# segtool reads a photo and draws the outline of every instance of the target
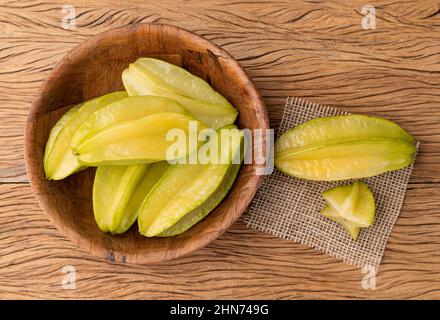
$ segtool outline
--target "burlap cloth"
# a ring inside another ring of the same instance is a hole
[[[378,268],[385,250],[387,240],[391,232],[402,206],[408,182],[412,170],[412,166],[363,180],[367,183],[374,194],[376,202],[376,215],[373,226],[363,229],[355,242],[340,225],[320,215],[320,210],[325,206],[325,201],[322,196],[322,192],[334,186],[348,183],[348,181],[336,182],[317,182],[298,179],[287,175],[275,169],[273,174],[266,176],[251,205],[244,219],[248,226],[265,232],[309,246],[356,266],[363,267],[368,266]],[[291,97],[287,99],[285,109],[278,136],[293,127],[314,118],[328,116],[348,114],[342,110],[304,101],[298,98]]]

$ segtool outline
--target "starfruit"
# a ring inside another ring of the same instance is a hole
[[[322,209],[321,214],[325,217],[338,223],[347,231],[352,238],[353,240],[357,240],[358,237],[361,230],[361,227],[349,220],[342,218],[338,211],[337,211],[332,207],[328,205]]]
[[[375,202],[373,194],[365,183],[358,181],[350,185],[344,186],[339,186],[326,191],[323,194],[324,199],[328,202],[330,206],[336,209],[342,217],[355,223],[361,227],[367,227],[372,225],[375,214]]]
[[[280,170],[288,174],[304,179],[330,181],[369,177],[389,171],[403,168],[411,164],[416,150],[414,139],[404,130],[393,122],[381,118],[359,115],[340,116],[320,118],[309,121],[290,130],[282,135],[275,144],[275,166]]]
[[[100,229],[105,232],[110,232],[114,234],[119,234],[124,232],[130,228],[132,224],[136,221],[140,207],[144,199],[170,165],[166,161],[149,164],[143,164],[127,166],[102,166],[98,167],[96,172],[93,189],[93,207],[95,219]]]
[[[238,115],[238,111],[229,103],[227,99],[214,90],[207,82],[200,78],[195,76],[183,69],[174,65],[161,60],[149,58],[140,58],[123,71],[122,76],[122,80],[127,91],[131,96],[142,95],[153,95],[165,97],[175,100],[181,104],[200,121],[212,128],[216,129],[233,123]]]
[[[189,114],[181,105],[174,101],[166,98],[154,96],[134,96],[121,99],[109,104],[95,112],[85,121],[81,125],[76,131],[72,138],[71,143],[72,148],[76,148],[87,138],[98,132],[115,124],[126,121],[139,119],[154,114],[164,112],[171,112],[185,114]]]
[[[162,232],[157,236],[162,237],[168,237],[180,234],[186,231],[204,218],[212,211],[216,208],[221,201],[225,198],[229,191],[232,187],[238,174],[241,164],[232,164],[225,175],[224,179],[214,192],[208,197],[206,201],[196,208],[186,214],[172,226]]]
[[[140,234],[150,237],[160,235],[164,236],[171,235],[184,231],[209,213],[220,200],[211,197],[218,189],[222,185],[229,170],[241,152],[241,142],[244,134],[234,126],[229,126],[220,130],[227,130],[228,136],[218,133],[210,138],[209,143],[217,143],[220,149],[217,157],[228,160],[224,163],[213,159],[213,163],[201,164],[177,164],[170,167],[161,178],[145,199],[140,210],[138,221]],[[222,199],[228,190],[220,190],[216,196]],[[221,139],[231,139],[227,149]],[[227,189],[232,185],[232,181],[226,181],[225,185]],[[166,231],[181,220],[183,219],[180,225]],[[196,209],[205,204],[206,208]],[[187,214],[192,215],[185,219]],[[210,203],[206,203],[209,198]]]
[[[160,112],[135,120],[121,121],[117,121],[113,124],[86,137],[79,145],[72,146],[77,156],[80,163],[91,166],[110,165],[127,165],[156,162],[165,160],[170,161],[194,152],[197,150],[197,143],[191,143],[191,131],[194,131],[196,139],[199,131],[207,127],[196,120],[192,116],[174,112]],[[177,131],[182,133],[186,140],[185,147],[185,154],[177,154],[174,156],[170,156],[167,151],[175,143],[172,139],[168,138],[168,133],[173,132]]]
[[[80,125],[93,113],[104,106],[110,103],[128,96],[126,92],[114,92],[109,94],[96,98],[90,100],[76,106],[69,110],[55,125],[50,132],[44,155],[44,167],[47,179],[59,180],[66,177],[82,168],[82,166],[73,154],[70,144],[73,135]]]
[[[322,215],[339,223],[348,231],[352,238],[356,240],[361,229],[371,226],[373,223],[375,215],[375,203],[374,196],[366,183],[360,181],[356,181],[350,185],[338,186],[324,192],[323,196],[327,203],[326,207],[321,212]]]

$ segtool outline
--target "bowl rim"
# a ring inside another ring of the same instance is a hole
[[[263,129],[269,129],[269,119],[266,107],[255,85],[252,80],[238,62],[223,48],[200,35],[186,29],[169,24],[157,23],[138,23],[131,25],[118,27],[110,29],[90,37],[76,45],[76,46],[64,55],[41,84],[31,104],[26,123],[24,139],[25,165],[27,174],[31,188],[40,206],[53,225],[67,238],[81,249],[95,256],[103,257],[100,250],[94,250],[90,244],[90,240],[86,237],[78,234],[75,230],[62,222],[61,215],[52,213],[53,210],[46,198],[42,196],[45,191],[41,184],[37,183],[38,172],[36,167],[33,163],[35,158],[31,154],[33,146],[33,135],[36,129],[34,123],[38,113],[38,109],[42,102],[42,98],[44,94],[50,87],[50,83],[60,75],[84,48],[92,45],[102,39],[111,36],[115,30],[123,30],[132,33],[140,29],[157,28],[167,28],[172,29],[177,33],[184,33],[200,42],[207,50],[212,52],[217,56],[228,59],[228,64],[232,64],[241,82],[246,83],[249,87],[249,92],[252,93],[252,101],[259,106],[261,118],[260,122],[264,124]],[[254,180],[255,186],[247,198],[242,204],[235,215],[231,216],[230,223],[222,226],[217,232],[211,232],[202,238],[198,238],[197,245],[186,245],[182,248],[172,257],[165,256],[160,259],[150,256],[146,257],[145,254],[129,253],[125,256],[137,255],[134,264],[152,264],[182,257],[206,246],[221,235],[239,219],[251,202],[263,180],[263,175],[259,176],[255,175]],[[138,259],[140,254],[144,259]],[[114,260],[107,258],[106,260]]]

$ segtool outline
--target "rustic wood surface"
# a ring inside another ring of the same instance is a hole
[[[77,16],[76,30],[64,30],[62,25],[64,1],[1,1],[0,6],[0,257],[0,298],[283,298],[440,298],[440,31],[440,3],[434,0],[380,1],[168,1],[94,1],[72,0],[67,3],[75,7]],[[141,266],[107,262],[81,251],[54,228],[38,205],[28,183],[24,166],[23,135],[29,107],[40,85],[63,55],[88,37],[117,26],[132,24],[138,22],[153,22],[174,24],[199,33],[229,51],[242,65],[253,79],[268,106],[271,125],[276,128],[281,118],[284,100],[287,95],[294,95],[317,102],[341,107],[349,111],[381,115],[397,121],[412,133],[422,144],[402,211],[391,236],[377,277],[375,290],[364,290],[361,285],[364,274],[359,270],[301,245],[248,229],[240,221],[221,237],[205,248],[188,257],[159,265]],[[376,30],[362,29],[362,7],[367,4],[375,5],[377,15]],[[62,268],[67,265],[75,266],[77,273],[76,290],[62,289]]]

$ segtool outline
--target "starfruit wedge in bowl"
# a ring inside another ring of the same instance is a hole
[[[86,137],[82,142],[77,145],[72,145],[72,148],[76,155],[80,163],[90,166],[111,165],[126,165],[148,163],[172,159],[167,156],[168,149],[174,144],[173,140],[168,138],[171,130],[182,132],[186,138],[188,147],[185,154],[176,154],[175,158],[181,157],[196,151],[198,145],[189,143],[190,132],[193,127],[196,134],[207,127],[190,115],[173,112],[160,112],[139,119],[117,122]]]
[[[71,147],[71,140],[76,131],[81,125],[91,115],[96,111],[110,103],[128,97],[126,92],[121,91],[112,93],[86,101],[71,108],[67,113],[63,115],[51,130],[46,146],[43,160],[45,173],[47,178],[53,180],[58,180],[63,179],[76,172],[84,167],[78,160],[73,153]]]
[[[148,237],[159,236],[171,236],[185,231],[207,215],[224,197],[232,186],[238,171],[240,164],[243,133],[234,126],[228,126],[217,131],[217,133],[210,137],[209,144],[214,147],[209,150],[215,150],[216,155],[210,154],[211,162],[204,164],[200,163],[194,164],[175,164],[168,169],[147,196],[140,209],[138,218],[139,230],[141,234]],[[227,139],[229,143],[224,143],[223,139]]]
[[[239,164],[231,164],[223,179],[214,192],[200,205],[187,213],[174,224],[157,235],[159,237],[168,237],[180,234],[188,230],[204,218],[218,206],[227,195],[232,187],[238,175],[241,165]]]
[[[98,110],[89,116],[76,130],[71,140],[71,147],[74,148],[80,145],[88,137],[115,124],[121,123],[125,121],[135,120],[155,114],[166,112],[178,113],[186,115],[190,115],[182,105],[171,99],[155,96],[127,96],[124,98],[108,104]]]
[[[204,80],[190,73],[184,69],[164,61],[151,58],[140,58],[123,71],[122,78],[125,88],[130,96],[145,95],[151,95],[160,96],[172,99],[176,101],[182,105],[200,121],[215,129],[234,123],[239,112],[229,103],[229,101],[217,92]]]
[[[98,167],[95,176],[93,190],[93,208],[95,219],[101,231],[117,234],[123,233],[129,229],[137,219],[139,210],[143,200],[168,168],[169,164],[165,161],[148,164],[143,164],[127,166],[118,165],[102,166]]]

